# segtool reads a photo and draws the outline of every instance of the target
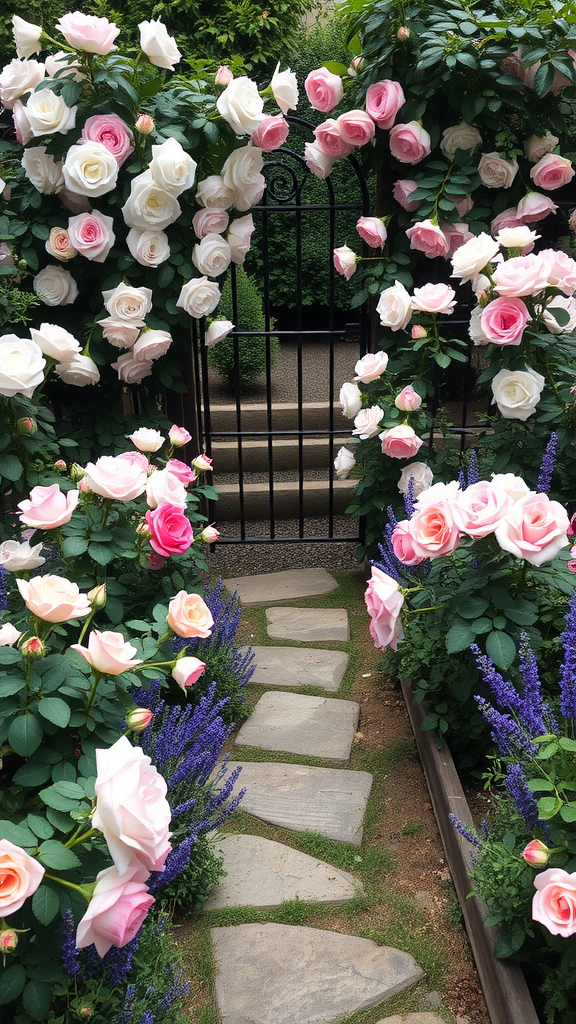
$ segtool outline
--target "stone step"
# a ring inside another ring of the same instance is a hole
[[[290,519],[299,517],[300,499],[299,483],[295,481],[274,481],[274,519]],[[329,480],[319,480],[303,481],[303,503],[304,517],[327,516],[329,507]],[[270,500],[268,483],[250,483],[243,486],[244,515],[246,519],[268,519],[270,515]],[[218,484],[217,474],[214,474],[214,484],[219,496],[217,508],[218,522],[236,520],[240,515],[240,492],[238,483]],[[357,481],[353,479],[333,480],[333,515],[342,515],[350,503]]]
[[[444,1018],[432,1012],[418,1012],[412,1013],[408,1012],[393,1015],[382,1019],[376,1024],[445,1024]]]
[[[326,430],[330,428],[330,404],[326,402],[306,402],[302,404],[302,419],[299,427],[298,402],[273,402],[271,408],[272,426],[274,430]],[[241,409],[241,422],[239,427],[237,421],[237,408],[235,403],[210,405],[210,424],[212,433],[235,431],[255,431],[268,429],[268,405],[264,403],[243,403]],[[333,425],[344,432],[350,429],[351,420],[344,418],[340,406],[336,402],[333,407]]]
[[[211,929],[216,961],[215,993],[222,1024],[338,1024],[346,1015],[375,1005],[416,983],[423,977],[423,972],[411,955],[390,947],[378,946],[370,940],[312,928],[271,923],[242,925]]]
[[[297,438],[274,437],[272,447],[272,463],[275,471],[298,470],[300,456],[304,468],[326,468],[331,465],[340,447],[346,444],[350,437],[350,431],[343,431],[334,436],[332,446],[328,437],[304,437],[301,448]],[[242,439],[242,469],[244,473],[249,472],[263,473],[268,471],[269,461],[269,447],[267,439]],[[212,455],[217,473],[237,473],[239,464],[238,445],[236,440],[220,441],[216,439],[212,443]]]
[[[204,911],[244,905],[265,908],[277,907],[283,902],[296,899],[327,904],[342,904],[363,890],[361,884],[350,874],[313,857],[279,843],[257,836],[232,834],[224,837],[215,847],[215,852],[223,857],[226,876],[215,886],[203,907]]]
[[[337,692],[346,670],[349,658],[345,652],[320,649],[264,646],[255,646],[251,648],[255,656],[255,671],[250,681],[252,685],[284,687],[293,688],[306,685],[319,687],[330,692]],[[248,647],[241,649],[243,654],[247,653]]]
[[[338,584],[332,575],[324,568],[307,568],[305,569],[294,569],[225,579],[224,584],[231,592],[236,591],[243,606],[269,603],[277,601],[293,600],[322,595],[336,589]]]
[[[313,831],[332,839],[360,846],[362,840],[364,815],[373,779],[370,773],[336,768],[312,767],[297,764],[235,761],[229,763],[230,770],[240,765],[242,770],[233,791],[233,796],[246,786],[246,792],[241,805],[244,811],[270,823],[296,831]]]
[[[262,695],[249,719],[241,727],[235,741],[236,747],[256,747],[266,750],[318,758],[337,763],[348,763],[361,709],[357,703],[350,701],[278,691],[270,691]]]
[[[349,639],[348,617],[346,609],[278,607],[265,609],[268,623],[267,632],[269,637],[280,639],[289,639],[302,642],[345,641]]]

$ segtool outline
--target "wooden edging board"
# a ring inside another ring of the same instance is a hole
[[[468,897],[472,889],[472,882],[469,876],[473,847],[459,833],[450,822],[449,815],[454,814],[464,823],[474,828],[474,823],[447,744],[438,749],[436,731],[422,731],[420,727],[427,711],[424,703],[414,703],[411,682],[402,679],[402,689],[425,775],[448,864],[461,907],[466,928],[492,1024],[540,1024],[521,967],[512,961],[497,959],[493,954],[499,934],[499,929],[484,924],[489,912],[487,905],[476,896]]]

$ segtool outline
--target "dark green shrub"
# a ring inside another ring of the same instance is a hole
[[[192,849],[189,862],[187,866],[180,875],[161,890],[159,894],[163,905],[170,905],[183,910],[188,914],[199,908],[206,899],[214,885],[226,874],[223,867],[223,858],[215,853],[212,841],[202,834],[197,839]]]
[[[242,386],[248,386],[254,383],[255,379],[266,371],[266,335],[238,336],[238,366],[235,356],[235,342],[233,336],[229,336],[209,350],[209,362],[219,375],[228,381],[232,388],[235,384],[238,376]],[[218,314],[235,323],[237,331],[265,331],[265,319],[262,298],[255,282],[240,266],[236,271],[236,304],[234,309],[232,286],[232,275],[228,273],[222,291],[222,296],[218,309]],[[278,362],[280,347],[277,337],[271,337],[269,341],[271,366],[274,367]]]

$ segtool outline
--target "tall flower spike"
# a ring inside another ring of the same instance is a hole
[[[537,804],[534,795],[527,785],[523,769],[520,764],[514,763],[508,765],[507,774],[505,782],[507,790],[514,801],[516,807],[528,826],[531,830],[539,821]]]
[[[561,638],[564,646],[564,658],[560,672],[560,689],[561,695],[560,704],[561,712],[566,719],[576,720],[576,591],[574,591],[569,603],[568,613],[566,617],[566,628]]]
[[[467,473],[467,486],[469,487],[475,484],[479,481],[479,475],[477,457],[475,448],[470,451]]]
[[[542,460],[536,489],[537,493],[548,493],[550,490],[553,472],[554,471],[556,454],[558,441],[558,436],[556,432],[552,431],[549,438]]]

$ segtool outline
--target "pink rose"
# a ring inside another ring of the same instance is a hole
[[[376,567],[372,566],[370,579],[365,594],[365,601],[370,619],[369,630],[376,647],[382,649],[389,647],[396,651],[398,641],[404,635],[399,617],[405,599],[399,590],[398,583],[385,573]]]
[[[12,113],[16,137],[19,144],[25,146],[32,139],[33,135],[32,130],[25,106],[19,98],[14,103]]]
[[[185,657],[177,660],[172,672],[172,676],[179,686],[184,692],[198,680],[205,670],[206,664],[194,657]]]
[[[372,248],[383,248],[387,238],[387,231],[382,218],[361,216],[357,221],[356,228],[361,238]]]
[[[138,451],[128,451],[115,456],[116,460],[121,460],[126,462],[133,466],[137,466],[141,472],[147,475],[149,468],[148,458],[142,453]]]
[[[536,839],[528,843],[522,852],[522,857],[525,861],[533,866],[541,867],[546,865],[549,862],[551,854],[549,849],[540,840]]]
[[[192,438],[192,436],[186,428],[174,424],[169,431],[168,437],[170,442],[173,447],[184,447]]]
[[[553,153],[547,153],[530,169],[530,177],[537,188],[541,188],[551,191],[561,187],[569,183],[573,177],[575,172],[569,159]]]
[[[529,192],[518,204],[516,211],[518,219],[522,223],[529,223],[536,222],[545,218],[551,213],[555,213],[558,208],[549,197],[544,196],[540,193],[534,192]]]
[[[454,519],[451,505],[448,501],[440,499],[436,501],[431,500],[417,509],[410,521],[410,531],[413,541],[414,553],[424,558],[434,558],[453,552],[458,546],[460,542],[460,534]]]
[[[184,590],[176,594],[169,603],[169,609],[167,617],[168,624],[175,634],[183,638],[201,637],[205,639],[210,636],[214,625],[214,621],[210,610],[199,594],[189,594]]]
[[[102,143],[113,155],[120,167],[134,151],[133,138],[133,133],[123,120],[117,114],[97,114],[88,118],[84,125],[81,135],[83,140]]]
[[[337,272],[342,275],[348,280],[352,277],[355,272],[357,264],[357,254],[346,245],[333,249],[333,260],[334,266]]]
[[[106,18],[87,15],[77,11],[73,13],[67,13],[56,23],[56,27],[62,34],[71,47],[89,53],[103,55],[108,54],[114,48],[114,41],[121,30]]]
[[[18,578],[16,582],[21,595],[31,613],[44,621],[55,623],[63,622],[83,617],[89,614],[91,610],[90,602],[85,594],[81,594],[76,584],[64,578],[49,574],[45,576],[37,576],[28,581]]]
[[[186,494],[185,487],[178,478],[170,473],[167,467],[162,470],[155,469],[148,477],[146,488],[146,498],[148,506],[153,509],[165,504],[179,507],[184,510],[186,506]]]
[[[366,111],[381,129],[391,129],[398,112],[405,102],[405,95],[399,82],[391,80],[384,80],[370,86],[367,91],[366,98]]]
[[[380,351],[376,353],[369,353],[360,359],[355,365],[356,376],[354,377],[354,381],[359,382],[368,383],[379,378],[385,371],[389,361],[389,357],[386,352]]]
[[[459,215],[462,217],[469,213],[474,206],[474,202],[471,196],[458,196],[446,193],[446,198],[450,200],[454,205]]]
[[[503,159],[498,152],[492,152],[488,153],[483,153],[479,162],[477,170],[481,180],[484,185],[489,188],[509,188],[512,184],[519,168],[517,162],[510,162]]]
[[[464,222],[451,223],[442,221],[440,227],[446,239],[448,247],[447,257],[451,258],[457,250],[474,236],[470,230],[468,224]]]
[[[112,368],[116,370],[119,380],[127,384],[135,384],[139,383],[152,372],[152,362],[149,360],[143,360],[138,358],[131,352],[127,352],[118,358],[116,362],[110,364]]]
[[[393,190],[393,197],[406,212],[412,212],[417,209],[420,201],[409,201],[410,194],[418,189],[418,182],[407,179],[400,179],[395,182]]]
[[[143,867],[149,871],[162,871],[166,857],[171,850],[169,827],[172,813],[166,797],[167,787],[164,779],[141,748],[132,746],[127,737],[123,736],[109,749],[96,749],[97,778],[95,782],[96,808],[92,817],[92,827],[102,831],[118,873],[123,875],[136,867]]]
[[[438,225],[433,223],[429,218],[416,224],[406,231],[406,235],[410,240],[410,248],[423,252],[427,258],[444,257],[448,255],[448,242],[445,235]]]
[[[192,483],[197,479],[196,473],[191,467],[177,459],[169,459],[166,465],[166,469],[170,475],[176,477],[185,487]]]
[[[316,110],[326,113],[330,112],[342,99],[343,91],[343,86],[341,78],[331,72],[326,67],[322,67],[309,73],[304,83],[305,91],[311,106]]]
[[[510,552],[516,557],[538,566],[552,560],[560,550],[569,543],[566,535],[569,524],[569,519],[565,509],[559,502],[549,500],[547,493],[530,494],[515,503],[495,532],[496,540],[502,549]]]
[[[527,159],[531,162],[536,162],[543,156],[552,152],[559,143],[559,139],[551,134],[548,130],[544,135],[533,134],[524,144],[524,148]]]
[[[345,158],[352,152],[353,146],[345,142],[342,137],[338,123],[335,119],[329,118],[314,129],[314,133],[318,146],[333,160],[339,158]]]
[[[271,152],[276,150],[282,146],[286,142],[289,132],[289,124],[281,113],[275,116],[269,115],[265,115],[263,120],[251,137],[252,144],[265,152]]]
[[[510,495],[500,486],[491,482],[481,481],[458,493],[452,505],[454,519],[460,531],[474,538],[481,538],[493,533],[514,503]]]
[[[181,554],[188,550],[193,542],[193,534],[192,527],[181,506],[177,506],[169,504],[161,504],[157,508],[146,512],[145,519],[150,531],[150,545],[156,553],[166,557],[176,554]]]
[[[155,127],[154,119],[149,114],[141,113],[137,118],[135,124],[136,130],[142,134],[146,135],[151,134]]]
[[[422,399],[412,386],[408,385],[402,389],[402,391],[395,397],[395,406],[401,411],[408,413],[416,411],[422,406]]]
[[[517,208],[508,208],[494,218],[491,223],[490,230],[491,234],[495,236],[504,228],[514,228],[520,226],[523,222],[518,213]]]
[[[511,297],[502,297],[494,300],[484,307],[481,314],[480,325],[482,331],[488,340],[500,346],[513,345],[520,345],[526,324],[531,318],[529,311],[522,299]]]
[[[100,263],[104,262],[115,241],[115,236],[113,230],[113,218],[94,211],[90,213],[83,213],[69,219],[68,230],[70,241],[76,250],[88,259]]]
[[[414,288],[414,292],[412,300],[412,307],[414,311],[451,315],[456,304],[455,292],[449,285],[440,283],[441,284],[427,284],[419,288]]]
[[[493,278],[500,296],[507,296],[516,297],[526,295],[533,295],[546,288],[548,281],[548,261],[539,254],[530,254],[525,256],[514,257],[499,264],[494,271]]]
[[[344,142],[355,147],[360,147],[365,145],[374,137],[375,131],[375,125],[373,121],[367,113],[360,109],[355,109],[338,116],[337,123],[340,134]]]
[[[30,497],[18,503],[18,508],[22,510],[19,514],[21,522],[35,529],[55,529],[69,522],[78,504],[79,494],[77,490],[71,490],[66,493],[62,492],[57,483],[47,487],[35,486],[30,493]]]
[[[209,457],[204,453],[200,453],[192,462],[193,467],[200,472],[212,470],[213,459]]]
[[[431,140],[429,134],[417,120],[408,123],[395,125],[390,132],[390,151],[392,156],[400,162],[412,164],[418,163],[431,152]]]
[[[321,180],[325,180],[331,173],[335,158],[327,154],[317,142],[311,143],[306,141],[305,146],[305,161],[307,166],[312,173]]]
[[[576,931],[576,872],[570,874],[561,868],[550,868],[536,875],[534,879],[534,885],[537,891],[533,898],[532,907],[532,919],[544,925],[551,934],[566,937],[572,936]]]
[[[140,333],[141,327],[122,320],[117,320],[112,317],[108,317],[97,322],[101,327],[104,338],[114,347],[123,348],[131,348],[134,344]]]
[[[137,934],[150,908],[155,901],[145,883],[149,877],[149,872],[141,865],[134,865],[121,875],[115,865],[98,873],[95,888],[87,910],[78,925],[76,937],[76,948],[84,948],[93,944],[99,956],[103,958],[112,946],[119,948],[130,942]]]
[[[226,210],[218,208],[207,207],[197,211],[192,220],[193,230],[198,238],[203,238],[206,234],[217,233],[221,234],[225,232],[229,223],[229,216]]]
[[[386,431],[379,435],[382,442],[382,452],[390,457],[402,459],[409,458],[417,454],[423,442],[416,434],[413,428],[407,425],[403,424]]]
[[[6,839],[0,839],[0,915],[4,917],[16,912],[21,909],[25,902],[38,888],[42,881],[45,869],[41,864],[22,849]]]
[[[413,545],[413,539],[409,529],[410,525],[408,520],[399,521],[391,534],[391,543],[395,556],[405,565],[412,566],[420,564],[424,559],[415,553]]]
[[[148,465],[144,471],[139,464],[135,462],[129,463],[124,454],[118,457],[108,456],[102,456],[94,463],[88,463],[85,468],[85,478],[86,482],[93,492],[105,498],[122,501],[130,501],[144,493],[146,486]]]
[[[254,223],[252,214],[248,214],[240,218],[235,218],[230,225],[226,239],[230,248],[232,262],[238,265],[242,265],[251,245],[251,237],[254,230]]]
[[[559,289],[568,297],[572,296],[576,290],[576,261],[561,250],[545,250],[538,254],[548,262],[548,285]]]
[[[87,647],[77,644],[71,645],[70,649],[77,651],[88,663],[95,670],[106,675],[117,675],[130,670],[143,663],[141,659],[135,659],[136,648],[126,641],[122,633],[110,631],[100,631],[93,629],[90,634]]]

